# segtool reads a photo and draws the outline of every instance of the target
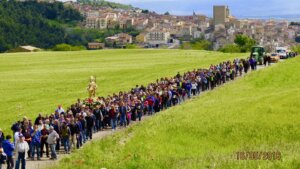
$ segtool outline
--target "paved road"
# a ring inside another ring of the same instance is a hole
[[[61,151],[59,155],[58,153],[58,160],[52,161],[54,160],[49,160],[49,158],[42,158],[41,161],[36,161],[27,160],[26,163],[26,168],[29,169],[44,169],[47,167],[53,166],[54,165],[58,163],[63,157],[68,156],[68,154],[63,154]],[[113,133],[115,133],[110,130],[106,130],[94,134],[93,136],[93,140],[88,142],[84,146],[91,143],[92,142],[96,141],[113,134]],[[259,66],[258,65],[257,70],[260,70],[266,68],[265,66]],[[141,121],[145,121],[145,119],[147,119],[152,116],[143,116],[143,120]],[[117,131],[119,130],[123,130],[125,128],[118,128]],[[133,125],[137,123],[140,123],[138,122],[134,122]],[[3,168],[6,168],[6,166],[3,166]],[[281,61],[283,61],[282,59]],[[63,149],[62,147],[61,149]],[[251,71],[250,72],[251,74]]]

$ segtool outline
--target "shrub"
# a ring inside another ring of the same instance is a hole
[[[126,49],[139,49],[140,47],[136,44],[126,44]]]
[[[240,53],[241,51],[240,47],[235,44],[228,44],[226,45],[222,48],[220,50],[221,52],[228,53]]]
[[[67,44],[59,44],[57,45],[51,50],[56,51],[77,51],[83,50],[87,49],[83,46],[74,46]]]
[[[187,42],[183,42],[183,43],[180,48],[182,49],[186,49],[201,50],[211,50],[212,48],[212,42],[205,40],[194,40],[196,41]]]
[[[298,46],[293,46],[292,49],[293,53],[294,52],[300,53],[300,45],[296,45]]]

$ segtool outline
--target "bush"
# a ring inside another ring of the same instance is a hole
[[[140,47],[136,44],[126,44],[126,49],[139,49]]]
[[[179,47],[182,49],[192,49],[191,44],[190,42],[183,42],[181,46]]]
[[[221,52],[228,53],[240,53],[241,51],[240,47],[235,44],[228,44],[226,45],[222,48],[220,50]]]
[[[298,46],[293,46],[292,49],[293,53],[294,52],[300,53],[300,45],[296,45]]]
[[[212,48],[212,43],[210,41],[204,40],[195,40],[197,41],[187,42],[183,42],[183,43],[180,48],[182,49],[186,49],[201,50],[211,50]]]
[[[56,51],[77,51],[83,50],[87,49],[83,46],[74,46],[67,44],[59,44],[57,45],[51,50]]]

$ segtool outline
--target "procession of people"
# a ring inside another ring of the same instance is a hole
[[[148,115],[152,115],[169,108],[178,105],[194,96],[198,95],[207,90],[212,90],[216,87],[236,79],[237,77],[247,73],[250,69],[255,70],[257,64],[254,57],[246,59],[237,59],[220,63],[216,65],[212,65],[207,69],[195,69],[182,74],[178,72],[174,77],[164,77],[156,80],[156,82],[145,85],[137,85],[128,92],[121,91],[105,97],[94,97],[96,92],[92,90],[97,88],[94,77],[92,77],[88,88],[90,94],[88,99],[83,100],[79,99],[73,104],[65,110],[60,104],[52,113],[43,115],[41,112],[34,120],[25,117],[12,125],[13,136],[9,134],[5,136],[0,128],[0,169],[3,162],[1,155],[5,153],[5,160],[7,164],[7,169],[19,168],[21,162],[22,169],[25,169],[26,163],[25,159],[38,160],[45,156],[52,160],[57,159],[57,153],[64,153],[68,154],[72,151],[79,148],[89,140],[93,139],[93,133],[109,129],[114,131],[118,128],[125,128],[134,121],[141,121],[143,116]]]

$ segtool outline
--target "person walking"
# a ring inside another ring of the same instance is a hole
[[[80,117],[76,117],[75,119],[76,131],[76,144],[77,142],[76,147],[78,150],[82,145],[82,134],[81,136],[82,131],[82,127],[81,123],[78,118]]]
[[[69,155],[70,151],[70,140],[71,132],[69,128],[66,123],[67,122],[63,122],[62,125],[61,132],[61,136],[63,141],[64,149],[66,154],[68,153]]]
[[[100,105],[97,105],[96,108],[93,113],[96,118],[95,125],[95,127],[93,127],[97,130],[95,131],[100,131],[101,129],[103,116],[101,110],[100,109]]]
[[[19,136],[19,141],[16,145],[16,153],[17,155],[16,160],[17,158],[16,163],[15,169],[19,169],[20,163],[21,162],[22,164],[21,169],[25,169],[26,167],[26,159],[27,153],[29,149],[29,145],[28,144],[25,140],[25,138],[21,133]]]
[[[0,148],[2,148],[2,144],[5,139],[5,136],[1,128],[0,129]]]
[[[121,102],[119,107],[120,117],[120,125],[126,127],[126,117],[127,109],[123,102]]]
[[[137,104],[134,106],[136,106],[135,109],[137,113],[139,121],[141,121],[143,112],[143,106],[141,102],[141,100],[138,100]]]
[[[9,140],[13,137],[9,136],[11,135],[7,135],[6,138],[7,139],[3,141],[3,147],[4,151],[7,156],[7,169],[12,169],[14,168],[14,164],[13,153],[15,149],[15,148],[14,144]]]
[[[57,132],[55,131],[53,126],[50,126],[49,130],[49,134],[47,139],[47,143],[49,144],[51,152],[51,158],[49,159],[56,160],[57,158],[56,149],[56,145],[57,141],[59,138],[59,136]]]
[[[191,93],[194,95],[192,96],[196,96],[197,86],[197,84],[194,80],[191,84],[192,88],[191,86]]]
[[[70,148],[75,150],[77,145],[77,138],[76,138],[78,131],[78,129],[75,123],[74,119],[71,119],[71,121],[69,125],[68,126],[70,130],[71,134],[70,141]]]
[[[92,139],[93,129],[95,122],[94,118],[93,117],[91,112],[89,111],[88,110],[88,115],[85,117],[86,121],[87,126],[86,124],[87,133],[85,134],[87,134],[87,138],[91,139],[90,140]]]
[[[35,151],[36,149],[37,156],[37,160],[40,160],[40,155],[41,155],[40,151],[41,143],[41,132],[38,128],[38,125],[34,125],[34,129],[31,132],[31,160],[34,160]]]
[[[116,125],[117,117],[114,105],[112,105],[110,110],[109,111],[110,124],[111,124],[112,131],[115,131],[116,129]]]
[[[40,153],[40,157],[42,158],[44,153],[44,146],[46,149],[46,156],[49,157],[49,147],[47,141],[47,137],[48,139],[49,132],[45,125],[42,126],[41,135],[41,144],[40,151],[41,149]]]
[[[58,133],[60,133],[61,127],[58,121],[59,120],[54,120],[54,122],[53,126],[54,130]],[[59,137],[56,141],[56,151],[59,151],[60,149],[60,143],[61,141]]]
[[[0,148],[0,169],[2,169],[2,165],[6,163],[7,157],[5,153],[4,152],[3,148]]]
[[[185,86],[185,91],[186,89],[188,97],[190,100],[191,96],[191,91],[192,85],[190,81],[191,80],[188,80]]]

